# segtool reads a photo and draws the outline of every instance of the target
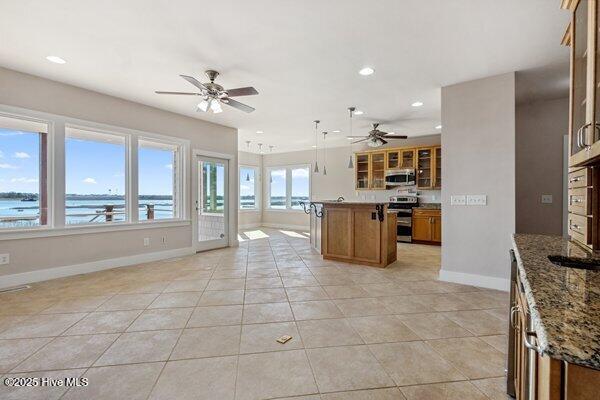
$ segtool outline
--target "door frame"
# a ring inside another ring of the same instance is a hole
[[[235,163],[235,156],[231,154],[214,152],[195,149],[192,152],[192,200],[190,205],[192,218],[192,247],[198,252],[237,245],[237,226],[236,209],[237,201],[232,201],[232,197],[237,196],[237,192],[232,184],[237,181],[231,172],[236,170]],[[224,241],[219,240],[200,242],[198,240],[199,235],[198,228],[198,211],[196,208],[200,201],[199,194],[199,170],[198,166],[199,158],[205,158],[214,159],[218,161],[224,161],[227,165],[227,172],[224,177],[224,214],[225,234]]]

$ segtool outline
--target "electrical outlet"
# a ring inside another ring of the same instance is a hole
[[[463,206],[466,205],[466,196],[464,195],[452,195],[451,198],[451,205],[459,206]]]
[[[544,204],[552,204],[553,202],[553,195],[549,194],[543,194],[541,197],[541,203]]]
[[[7,253],[5,254],[0,254],[0,265],[2,265],[9,264],[10,260],[9,254]]]
[[[482,206],[488,205],[487,204],[487,196],[485,195],[467,195],[467,205]]]
[[[144,238],[143,240],[143,244],[145,247],[150,246],[150,238],[146,237],[148,238]]]

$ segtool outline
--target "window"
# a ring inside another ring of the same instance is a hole
[[[259,188],[258,171],[257,167],[247,166],[240,166],[239,179],[239,206],[240,210],[255,210],[259,208],[258,199]]]
[[[224,208],[224,165],[216,162],[210,162],[204,161],[202,164],[202,214],[223,214]]]
[[[286,184],[286,169],[273,169],[269,171],[270,183],[270,189],[269,204],[270,208],[275,209],[286,209],[287,207],[286,195],[287,191]]]
[[[179,149],[177,145],[169,144],[141,138],[138,143],[138,189],[139,209],[138,214],[139,220],[153,220],[174,218],[178,217],[178,165]]]
[[[302,209],[300,202],[308,201],[310,197],[310,166],[293,166],[291,167],[276,167],[268,170],[269,180],[269,208],[274,209],[289,209],[298,210]]]
[[[23,119],[0,116],[0,228],[25,228],[48,225],[47,169],[47,143],[48,129],[47,124]]]
[[[92,224],[118,222],[127,221],[126,190],[126,142],[125,137],[117,135],[67,127],[65,139],[65,223],[70,225],[77,224]]]

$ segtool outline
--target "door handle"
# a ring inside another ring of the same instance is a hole
[[[510,326],[514,329],[516,329],[515,318],[516,313],[520,310],[519,309],[518,306],[512,306],[510,310]]]

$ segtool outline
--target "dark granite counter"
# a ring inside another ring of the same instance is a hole
[[[590,254],[577,245],[559,236],[524,234],[515,234],[513,238],[514,248],[519,272],[524,288],[538,340],[538,344],[543,353],[555,358],[575,364],[600,370],[600,271],[595,271],[557,266],[548,260],[548,255],[558,255],[591,258]]]

